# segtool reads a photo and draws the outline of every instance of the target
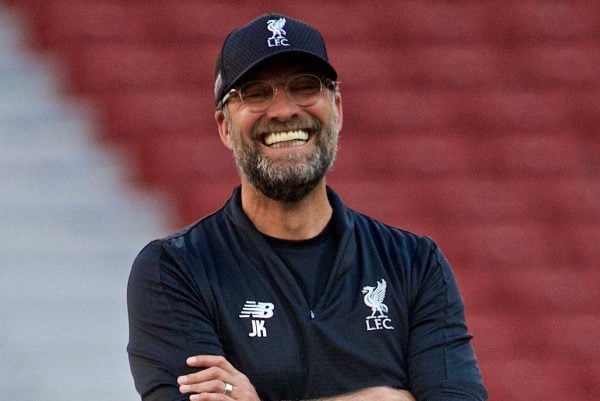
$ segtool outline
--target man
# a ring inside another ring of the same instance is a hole
[[[217,62],[215,88],[216,120],[222,142],[232,151],[242,182],[224,208],[172,236],[150,243],[135,260],[128,287],[130,327],[129,357],[136,386],[144,400],[280,400],[329,399],[333,401],[422,401],[483,400],[487,398],[465,326],[463,307],[451,269],[432,240],[393,228],[346,208],[334,191],[326,185],[325,175],[334,161],[343,115],[336,70],[329,64],[323,39],[313,27],[292,18],[274,14],[265,15],[232,32],[225,41]]]

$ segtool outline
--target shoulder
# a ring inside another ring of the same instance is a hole
[[[223,225],[223,215],[222,211],[218,211],[197,221],[182,229],[167,236],[150,241],[139,253],[136,257],[133,264],[133,273],[138,272],[148,274],[152,270],[156,271],[165,266],[174,266],[172,265],[184,266],[201,255],[201,250],[206,244],[211,235],[217,235]]]
[[[413,265],[413,260],[420,261],[429,257],[437,248],[436,244],[430,237],[418,235],[407,230],[392,226],[347,206],[332,188],[328,188],[328,196],[339,221],[341,225],[353,232],[358,249],[372,256],[382,256],[394,259],[401,259],[403,265]]]
[[[220,236],[225,231],[226,219],[224,211],[222,209],[212,214],[204,217],[174,233],[159,240],[165,250],[176,253],[181,252],[194,252],[194,250],[216,236]]]
[[[399,247],[404,250],[413,254],[429,255],[433,251],[437,250],[437,246],[433,239],[424,235],[420,235],[404,229],[387,224],[379,220],[351,209],[348,210],[354,215],[355,229],[357,236],[370,238],[376,244],[387,247],[391,246],[397,248]]]

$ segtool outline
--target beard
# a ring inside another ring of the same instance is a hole
[[[275,159],[271,159],[261,151],[260,146],[253,141],[249,143],[244,142],[241,135],[233,125],[227,113],[226,117],[231,135],[235,162],[239,172],[245,177],[247,181],[266,196],[277,201],[289,203],[298,202],[309,194],[322,180],[327,172],[333,165],[337,150],[338,131],[336,113],[332,110],[326,121],[322,122],[308,115],[297,116],[285,123],[259,120],[252,130],[251,139],[260,140],[259,133],[277,131],[289,131],[297,129],[310,129],[317,136],[314,150],[309,154],[293,152],[293,147],[290,152]]]

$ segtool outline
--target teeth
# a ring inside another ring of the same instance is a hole
[[[298,146],[302,145],[306,143],[306,141],[300,140],[295,140],[293,141],[289,141],[274,143],[276,144],[271,145],[272,148],[280,148],[289,147]]]
[[[292,141],[299,141],[302,143],[307,141],[309,137],[308,132],[301,130],[296,130],[294,131],[280,132],[267,134],[264,139],[266,145],[270,146],[276,144],[283,142]]]

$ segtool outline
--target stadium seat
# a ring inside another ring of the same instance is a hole
[[[586,150],[583,152],[584,166],[585,174],[596,179],[600,178],[600,131],[593,129],[593,127],[587,127],[583,132],[580,138],[580,142],[581,148]]]
[[[397,82],[413,82],[418,80],[421,74],[420,67],[415,54],[408,48],[401,47],[395,48],[378,48],[369,43],[363,43],[359,45],[353,43],[341,42],[329,50],[331,63],[336,67],[342,93],[355,90],[361,91],[366,88],[381,90],[389,87]]]
[[[220,49],[215,42],[208,44],[191,44],[169,49],[167,49],[176,66],[176,77],[177,85],[188,90],[194,91],[201,96],[210,99],[214,91],[214,69],[208,67],[213,65]]]
[[[499,46],[487,44],[468,45],[458,44],[442,45],[421,46],[417,49],[412,49],[411,53],[421,61],[420,66],[423,83],[427,86],[432,86],[442,88],[457,88],[477,89],[495,87],[503,78],[503,54]],[[398,57],[398,62],[403,63],[402,59]]]
[[[563,43],[551,45],[522,45],[514,50],[521,63],[515,63],[514,68],[518,69],[519,80],[523,85],[541,88],[563,87],[577,89],[591,89],[600,85],[600,75],[596,67],[600,64],[600,46],[593,44],[568,44]]]
[[[356,177],[350,179],[351,175],[346,175],[336,171],[332,176],[330,182],[334,184],[335,190],[350,207],[356,208],[365,213],[370,214],[390,224],[405,228],[413,228],[412,223],[416,222],[420,214],[419,204],[422,193],[419,183],[408,180],[395,179],[388,181],[389,185],[381,185],[387,180],[383,177],[379,180],[363,179]]]
[[[546,265],[551,262],[549,258],[549,244],[542,227],[531,222],[520,222],[507,224],[480,224],[466,225],[456,228],[457,235],[453,237],[453,244],[454,253],[464,264],[476,269],[491,269],[524,266],[537,267]]]
[[[547,220],[553,219],[556,221],[568,221],[574,224],[581,224],[600,223],[600,178],[576,176],[575,177],[555,178],[531,187],[531,191],[534,196],[535,202],[532,206],[536,209],[538,215]]]
[[[396,15],[389,16],[393,19],[387,24],[379,24],[377,20],[370,16],[383,15],[390,12],[386,4],[373,3],[354,3],[351,8],[342,2],[332,2],[318,2],[317,6],[313,7],[301,2],[289,2],[290,15],[294,15],[316,26],[322,27],[321,32],[328,42],[328,48],[334,49],[340,43],[369,43],[375,45],[385,38],[390,38],[397,26]],[[340,14],[340,4],[344,9]],[[272,11],[272,7],[266,11]]]
[[[201,135],[195,132],[183,133],[176,135],[156,135],[145,138],[142,145],[143,149],[140,159],[141,177],[146,184],[177,192],[180,187],[204,182],[235,181],[237,177],[235,166],[231,152],[221,143],[216,128],[212,135]]]
[[[475,348],[476,354],[480,361],[489,363],[499,359],[508,360],[525,358],[534,360],[545,359],[545,356],[556,351],[557,344],[546,341],[547,337],[541,334],[549,330],[546,317],[538,315],[527,315],[519,314],[519,310],[515,308],[508,308],[497,313],[498,305],[494,308],[488,308],[485,312],[477,308],[469,308],[470,316],[466,319],[469,329],[474,335],[473,343]],[[497,299],[498,304],[504,305],[501,299]],[[472,300],[469,304],[473,305]]]
[[[93,42],[139,42],[148,34],[143,19],[137,18],[126,2],[102,1],[80,1],[74,0],[56,1],[49,0],[34,3],[30,9],[36,19],[34,27],[38,44],[45,48],[63,48],[68,45],[75,43],[83,46]]]
[[[570,122],[569,115],[572,105],[572,94],[559,91],[545,91],[535,92],[531,90],[498,89],[475,94],[469,99],[468,118],[473,120],[472,125],[499,133],[518,130],[525,131],[541,132],[550,130],[554,131],[558,129],[568,129]]]
[[[193,91],[140,91],[113,96],[110,101],[103,104],[105,113],[104,139],[123,143],[136,144],[149,135],[177,135],[181,133],[196,132],[200,135],[211,135],[216,129],[214,118],[214,102],[211,98]]]
[[[600,159],[600,137],[599,133],[600,123],[600,93],[597,89],[593,88],[590,90],[580,91],[578,95],[573,101],[569,116],[571,125],[579,131],[582,135],[581,139],[585,142],[584,145],[589,155],[595,157],[596,167]],[[592,172],[600,171],[600,169],[591,169]]]
[[[583,41],[597,38],[600,33],[600,10],[596,1],[592,0],[568,1],[555,1],[533,0],[524,2],[518,1],[511,2],[507,15],[510,15],[510,29],[515,40],[526,42],[538,42]]]
[[[435,193],[423,202],[431,209],[435,210],[451,224],[481,224],[518,223],[530,218],[534,211],[529,190],[531,189],[531,182],[511,179],[507,180],[484,178],[463,178],[457,177],[453,179],[435,179]]]
[[[411,42],[415,41],[423,43],[446,43],[451,42],[474,43],[490,41],[501,37],[502,31],[497,21],[503,5],[492,1],[466,2],[452,2],[446,1],[440,2],[406,1],[386,5],[387,11],[377,17],[388,23],[382,25],[390,28],[400,40]]]
[[[563,244],[562,248],[564,253],[569,256],[570,263],[575,267],[580,266],[588,267],[597,266],[597,262],[600,258],[600,248],[598,245],[598,240],[600,237],[600,225],[596,222],[590,223],[581,223],[568,227],[564,227],[564,231]]]
[[[477,148],[479,159],[477,164],[484,172],[505,176],[538,176],[550,174],[555,175],[580,173],[583,167],[581,153],[576,135],[566,133],[561,135],[529,134],[521,132],[521,133],[510,134],[488,139]]]
[[[250,3],[246,6],[233,3],[201,1],[179,1],[168,4],[158,4],[159,12],[154,14],[150,23],[153,28],[150,36],[153,41],[160,43],[196,44],[200,43],[204,44],[209,43],[220,42],[233,27],[233,23],[226,21],[234,17],[240,21],[246,21],[256,16],[257,11]],[[220,20],[220,23],[213,23]]]
[[[592,268],[572,268],[568,266],[530,265],[524,264],[520,266],[484,269],[480,267],[473,269],[466,269],[456,264],[457,277],[463,288],[462,293],[469,302],[470,308],[475,315],[494,315],[503,320],[508,318],[526,320],[530,323],[520,329],[535,332],[545,332],[550,329],[554,318],[572,316],[579,314],[594,315],[600,312],[600,295],[594,289],[597,285],[599,275]],[[521,352],[525,351],[542,353],[551,351],[553,345],[544,345],[544,337],[533,337],[539,344],[525,344]],[[551,316],[544,316],[548,311],[552,311]],[[498,311],[498,305],[502,305],[502,309]]]
[[[521,314],[542,315],[547,311],[552,310],[552,316],[543,321],[552,322],[553,317],[562,316],[572,316],[576,314],[600,314],[600,293],[596,289],[600,275],[593,269],[568,265],[562,266],[550,266],[546,265],[535,268],[526,267],[504,271],[506,278],[510,277],[512,284],[509,291],[514,304],[518,306]],[[505,287],[510,287],[507,281]],[[553,325],[549,325],[549,331]]]
[[[223,207],[231,195],[234,187],[237,185],[239,180],[224,180],[222,181],[191,182],[185,186],[180,188],[175,192],[170,192],[174,204],[178,212],[178,218],[173,222],[174,226],[178,228],[183,227],[218,210]]]
[[[540,360],[534,357],[514,357],[503,352],[505,356],[481,361],[482,368],[489,378],[493,377],[494,386],[493,390],[494,398],[510,400],[524,399],[534,401],[559,401],[567,399],[587,400],[594,397],[587,382],[585,371],[587,367],[576,360],[571,359],[567,360],[550,356]]]
[[[336,168],[355,176],[371,176],[375,178],[384,175],[391,175],[395,177],[410,176],[415,178],[428,177],[446,177],[464,173],[471,168],[471,162],[469,151],[469,141],[460,136],[450,137],[422,135],[416,137],[402,136],[393,133],[388,135],[367,133],[349,136],[342,136],[341,141],[340,162]],[[347,159],[351,162],[342,164]]]
[[[173,57],[168,52],[155,50],[148,46],[124,44],[101,44],[93,46],[88,46],[76,55],[71,55],[71,79],[75,86],[76,91],[86,94],[93,92],[99,92],[104,93],[108,91],[120,93],[132,90],[146,90],[173,89],[178,81],[177,66]]]
[[[462,103],[463,97],[454,93],[441,90],[417,91],[413,89],[396,89],[392,87],[384,90],[367,88],[354,91],[345,90],[344,113],[351,117],[351,122],[362,131],[371,135],[394,135],[399,132],[421,130],[425,131],[443,128],[450,128],[459,123],[467,105]]]

